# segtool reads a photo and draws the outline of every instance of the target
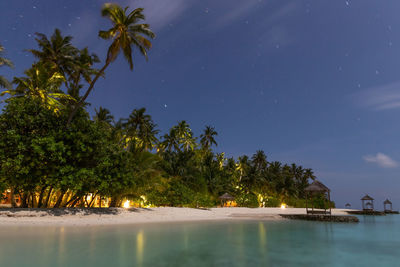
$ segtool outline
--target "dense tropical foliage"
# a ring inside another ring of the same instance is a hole
[[[145,108],[135,109],[125,118],[116,120],[108,109],[100,107],[91,119],[87,109],[87,98],[99,78],[103,76],[106,68],[115,60],[121,50],[132,70],[133,66],[132,54],[136,50],[146,57],[151,45],[147,38],[155,37],[148,24],[137,23],[145,18],[141,7],[130,12],[114,4],[105,4],[101,14],[110,19],[113,25],[108,31],[99,31],[99,37],[112,41],[105,58],[105,64],[99,69],[95,68],[100,61],[98,56],[89,52],[88,48],[78,49],[71,44],[72,36],[64,36],[57,28],[50,37],[37,33],[37,49],[30,49],[36,60],[23,76],[13,78],[14,88],[0,75],[2,86],[7,88],[2,91],[5,102],[0,119],[0,190],[10,189],[13,206],[17,197],[20,207],[34,207],[119,206],[127,199],[139,205],[172,206],[213,206],[219,203],[218,197],[227,192],[234,196],[238,205],[251,207],[266,206],[277,206],[284,202],[293,206],[303,206],[305,195],[304,189],[314,177],[312,170],[293,164],[289,165],[269,160],[262,150],[249,157],[245,155],[238,158],[226,158],[225,153],[216,153],[212,150],[217,146],[217,132],[213,126],[207,126],[197,137],[186,121],[180,121],[163,135]],[[0,57],[0,65],[12,65],[10,61]],[[81,95],[81,88],[89,88]]]

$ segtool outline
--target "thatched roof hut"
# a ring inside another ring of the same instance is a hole
[[[223,195],[219,197],[220,200],[229,201],[234,200],[235,198],[229,194],[228,193],[224,193]]]
[[[367,194],[360,200],[369,201],[373,201],[374,199]]]
[[[236,206],[235,198],[231,195],[227,193],[224,194],[219,197],[219,198],[221,202],[221,207],[227,207]]]
[[[387,199],[384,201],[384,204],[392,204],[392,202]]]
[[[318,180],[314,180],[311,184],[306,187],[305,190],[307,192],[314,192],[319,193],[330,192],[330,189]]]
[[[318,180],[314,180],[312,183],[305,188],[306,198],[306,210],[307,214],[323,213],[324,214],[331,214],[330,193],[330,189]],[[324,200],[328,200],[329,210],[330,211],[327,211],[326,204],[325,205],[324,211],[320,211],[316,210],[314,212],[314,204],[313,195],[315,195],[316,194],[324,194]],[[311,211],[308,207],[308,196],[311,195],[311,205],[312,203]]]
[[[373,203],[374,199],[370,196],[367,194],[361,199],[362,203],[362,209],[365,211],[373,211],[374,209],[374,205]]]
[[[384,210],[385,212],[390,211],[392,211],[392,202],[387,199],[384,201]]]

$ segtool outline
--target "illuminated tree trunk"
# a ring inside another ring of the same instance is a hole
[[[59,208],[62,202],[63,198],[65,194],[65,191],[61,191],[61,193],[57,200],[57,201],[53,208]]]
[[[51,186],[47,196],[46,200],[44,204],[44,207],[47,208],[49,207],[49,202],[51,198],[52,190],[53,192],[53,187]]]
[[[11,200],[11,204],[12,208],[16,208],[17,204],[16,206],[15,195],[15,191],[14,193],[15,189],[13,188],[11,188],[11,192],[10,196]]]

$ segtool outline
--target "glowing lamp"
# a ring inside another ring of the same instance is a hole
[[[285,209],[286,208],[286,204],[282,203],[280,207],[281,209]]]
[[[130,206],[130,201],[128,200],[126,200],[123,205],[124,208],[129,208]]]

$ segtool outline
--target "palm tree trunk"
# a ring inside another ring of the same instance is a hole
[[[11,201],[11,207],[14,208],[16,207],[15,194],[15,190],[12,186],[10,195]]]
[[[43,186],[40,193],[38,202],[37,207],[40,208],[41,208],[44,196],[44,193],[47,188],[47,186]]]
[[[85,94],[75,106],[70,115],[67,122],[67,127],[69,126],[73,118],[80,107],[82,107],[82,106],[92,90],[93,90],[94,86],[94,85],[102,74],[103,74],[105,70],[109,65],[112,62],[108,60],[107,60],[105,65],[103,67],[97,74],[91,83],[88,89]]]
[[[28,198],[28,193],[26,192],[24,192],[21,200],[21,206],[19,207],[23,208],[27,208],[28,206],[27,202]]]
[[[61,193],[57,200],[57,201],[53,208],[59,208],[62,202],[63,198],[65,194],[65,191],[61,191]]]
[[[44,203],[44,207],[47,208],[48,208],[49,204],[49,200],[50,200],[53,189],[53,187],[51,186],[48,193],[46,200]]]
[[[65,207],[66,207],[72,203],[77,199],[79,198],[78,193],[74,194],[69,200],[69,201],[66,202]]]

